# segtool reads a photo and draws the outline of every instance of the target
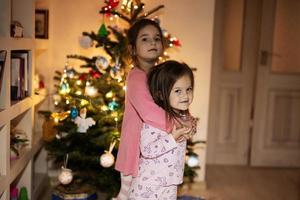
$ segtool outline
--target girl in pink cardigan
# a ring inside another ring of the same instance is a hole
[[[147,86],[147,73],[150,68],[154,66],[163,51],[163,38],[161,29],[157,23],[148,19],[142,19],[134,24],[128,31],[129,47],[131,51],[134,66],[127,78],[125,105],[125,110],[122,124],[120,144],[116,162],[115,169],[121,172],[121,189],[119,195],[114,199],[123,200],[128,199],[128,190],[131,184],[132,178],[137,176],[138,172],[138,164],[140,153],[139,144],[140,146],[140,136],[143,123],[146,123],[150,125],[166,132],[175,132],[184,135],[189,133],[190,128],[173,129],[173,121],[165,119],[166,113],[162,108],[155,104]]]
[[[146,122],[142,126],[140,147],[141,153],[139,161],[139,166],[138,175],[133,180],[129,192],[129,200],[177,200],[177,186],[182,183],[185,162],[186,142],[186,138],[180,134],[174,133],[170,134],[151,125]],[[193,98],[194,79],[192,70],[185,64],[174,61],[167,61],[151,69],[148,75],[149,88],[155,102],[167,112],[168,119],[172,119],[176,122],[177,127],[189,125],[192,118],[188,110],[189,106],[192,102]]]

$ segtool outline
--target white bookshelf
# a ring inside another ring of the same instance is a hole
[[[45,94],[39,95],[34,95],[33,84],[33,79],[36,68],[35,61],[39,49],[47,49],[48,44],[47,40],[41,41],[34,38],[34,28],[35,24],[34,19],[36,0],[0,0],[0,50],[6,50],[7,52],[2,83],[0,97],[0,200],[6,200],[10,199],[10,188],[12,184],[17,186],[19,189],[23,186],[27,188],[29,199],[36,199],[38,192],[42,191],[41,187],[44,185],[40,183],[45,182],[47,173],[46,163],[46,156],[43,149],[43,144],[41,130],[36,130],[36,122],[38,117],[37,112],[41,104],[45,98]],[[17,50],[24,50],[29,53],[28,61],[29,65],[28,76],[29,83],[28,96],[18,101],[11,101],[11,59],[12,53]],[[24,131],[30,144],[21,149],[18,159],[10,159],[10,136],[11,128],[17,128]],[[24,28],[24,37],[20,38],[14,38],[10,36],[10,25],[13,20],[19,21]]]

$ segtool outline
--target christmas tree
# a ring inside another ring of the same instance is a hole
[[[124,107],[124,100],[126,88],[125,81],[126,76],[131,67],[129,60],[129,54],[127,50],[127,38],[126,34],[128,27],[141,18],[151,17],[153,13],[163,8],[162,4],[148,11],[144,10],[145,4],[138,0],[124,0],[120,3],[119,0],[104,0],[105,6],[99,11],[103,18],[103,23],[100,27],[97,32],[83,32],[80,42],[81,47],[86,48],[102,48],[105,53],[94,57],[88,57],[77,55],[68,55],[67,59],[77,59],[83,61],[83,64],[79,67],[87,69],[87,72],[82,72],[76,71],[67,61],[63,72],[56,72],[55,80],[57,80],[57,92],[53,97],[56,108],[55,112],[42,112],[48,117],[46,122],[44,123],[43,136],[46,143],[46,149],[49,155],[62,170],[58,177],[60,182],[65,188],[72,189],[84,188],[88,185],[93,186],[97,189],[112,195],[116,193],[119,189],[120,184],[119,173],[115,171],[113,166],[115,158],[117,154],[117,149],[120,136],[120,128],[122,120]],[[176,47],[180,46],[179,40],[171,35],[165,30],[163,30],[166,47]],[[196,165],[191,167],[186,165],[186,174],[192,181],[195,174]],[[189,141],[188,152],[188,157],[197,156],[193,152],[193,148],[194,142]],[[114,18],[120,18],[124,27],[119,27],[112,23]],[[167,50],[160,59],[162,61],[167,59]],[[154,20],[159,21],[156,17]]]

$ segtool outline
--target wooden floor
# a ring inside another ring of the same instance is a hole
[[[204,190],[202,185],[194,184],[190,190],[186,188],[181,190],[181,194],[187,194],[204,197],[207,200],[300,200],[300,169],[265,168],[233,166],[222,166],[211,165],[207,166],[206,181],[206,189]]]
[[[265,168],[244,167],[236,166],[222,166],[211,165],[207,166],[206,179],[206,190],[203,184],[193,184],[190,189],[186,186],[180,190],[180,194],[192,195],[205,198],[205,200],[300,200],[300,169]],[[47,200],[51,199],[49,190],[42,194],[43,198],[38,199]],[[100,197],[99,197],[99,199],[105,199]]]

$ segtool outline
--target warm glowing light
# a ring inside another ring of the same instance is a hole
[[[54,122],[57,124],[59,121],[59,119],[58,118],[54,118]]]
[[[81,85],[82,84],[81,80],[77,80],[76,83],[77,85]]]
[[[123,89],[125,92],[127,88],[126,89],[126,85],[125,86],[124,84]]]
[[[93,86],[86,86],[85,90],[85,94],[89,96],[94,97],[98,94],[98,92],[97,88],[96,88]]]
[[[74,93],[77,95],[82,95],[82,91],[79,90]]]
[[[106,93],[105,97],[108,98],[112,98],[114,94],[113,93],[111,90],[110,92]]]
[[[82,105],[80,106],[84,106],[88,104],[90,103],[87,101],[88,100],[82,99],[80,103]]]
[[[101,108],[102,111],[107,111],[108,109],[109,108],[105,105],[102,105]]]
[[[69,104],[70,103],[69,99],[66,99],[66,104]]]

